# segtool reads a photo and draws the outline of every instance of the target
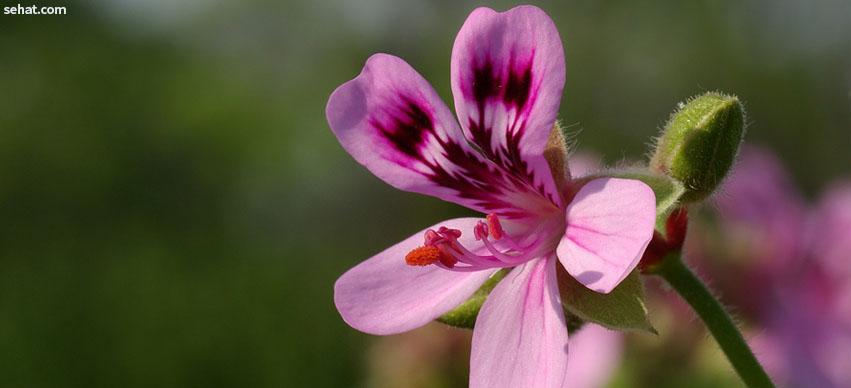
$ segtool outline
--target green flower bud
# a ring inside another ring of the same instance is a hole
[[[744,110],[737,97],[711,92],[693,98],[679,108],[671,117],[658,140],[655,152],[650,163],[651,169],[667,174],[684,183],[687,192],[680,198],[685,202],[695,202],[705,199],[718,187],[730,170],[744,135]]]

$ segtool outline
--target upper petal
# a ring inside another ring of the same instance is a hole
[[[405,254],[423,244],[423,230],[363,262],[343,274],[336,282],[334,296],[335,305],[343,318],[350,326],[367,333],[382,335],[404,332],[424,325],[459,305],[472,295],[496,270],[473,272],[454,272],[432,265],[424,267],[415,267],[405,264]],[[471,230],[479,219],[474,218],[462,218],[445,221],[437,225],[464,230]],[[469,244],[475,240],[472,234],[464,234],[458,242]]]
[[[466,136],[483,150],[485,155],[556,204],[561,205],[561,199],[543,154],[550,131],[553,127],[558,110],[565,79],[564,52],[558,32],[552,20],[539,8],[532,6],[519,6],[501,14],[489,8],[478,8],[471,13],[459,32],[453,48],[451,65],[452,87],[458,117]]]
[[[507,217],[520,217],[529,212],[517,208],[530,209],[546,207],[548,203],[545,199],[526,195],[530,191],[472,147],[459,129],[454,117],[429,83],[403,60],[386,54],[377,54],[370,57],[360,75],[336,89],[329,98],[326,114],[330,126],[342,145],[354,158],[377,176],[398,189],[431,195],[486,213],[492,212]]]
[[[557,248],[557,255],[567,271],[580,282],[589,288],[598,292],[607,293],[616,287],[637,265],[653,234],[655,221],[655,194],[646,184],[636,180],[613,178],[599,178],[589,182],[580,189],[566,210],[566,230]]]
[[[515,268],[496,286],[483,305],[476,322],[472,342],[470,384],[472,388],[485,387],[489,388],[508,387],[561,387],[564,382],[568,358],[568,335],[556,281],[555,257],[545,259],[536,259]]]

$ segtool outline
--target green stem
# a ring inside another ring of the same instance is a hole
[[[707,287],[683,262],[679,254],[672,254],[660,262],[652,271],[665,279],[695,311],[705,324],[739,375],[748,387],[774,387],[774,385],[756,358],[732,320],[720,302],[715,298]]]

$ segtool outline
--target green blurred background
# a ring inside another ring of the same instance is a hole
[[[454,37],[470,10],[482,4],[504,11],[515,3],[390,0],[344,1],[103,1],[67,2],[69,16],[0,16],[0,387],[344,387],[369,385],[367,350],[376,340],[346,327],[332,304],[332,286],[337,276],[355,263],[427,225],[468,211],[433,199],[395,191],[357,165],[339,146],[323,118],[326,99],[336,86],[356,75],[370,53],[388,52],[406,59],[449,101],[449,57]],[[566,46],[568,78],[560,117],[577,135],[580,149],[601,153],[607,162],[643,158],[651,139],[678,102],[702,91],[717,90],[738,94],[748,107],[749,141],[770,146],[780,153],[803,187],[813,194],[829,180],[851,171],[851,1],[600,1],[538,3],[555,20]],[[638,370],[654,363],[627,360],[626,370],[645,379],[618,378],[620,386],[644,386],[638,381],[685,381],[701,387],[699,372],[677,371],[677,379],[657,377],[665,370]],[[464,379],[449,378],[435,386],[463,385]]]

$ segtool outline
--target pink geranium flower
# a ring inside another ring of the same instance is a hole
[[[326,110],[328,122],[344,148],[375,175],[398,189],[435,196],[487,214],[486,218],[457,218],[431,226],[365,261],[343,274],[335,285],[335,303],[344,320],[357,330],[382,335],[404,332],[426,324],[462,303],[499,269],[514,268],[494,289],[479,312],[473,336],[470,383],[472,387],[560,387],[565,382],[568,336],[556,279],[557,261],[581,283],[598,292],[609,293],[634,269],[652,236],[655,217],[655,196],[649,187],[640,181],[611,178],[571,181],[567,170],[553,174],[544,153],[557,114],[565,79],[564,53],[558,33],[551,19],[537,7],[523,6],[501,13],[482,7],[472,12],[456,37],[451,60],[451,81],[458,121],[425,79],[400,58],[380,53],[369,58],[361,74],[332,92]]]
[[[752,260],[740,264],[743,275],[738,278],[742,292],[727,293],[740,305],[752,306],[762,330],[751,342],[758,356],[781,386],[838,388],[851,386],[851,351],[851,264],[851,182],[838,183],[829,188],[815,206],[809,205],[797,191],[790,177],[776,156],[762,148],[748,147],[743,149],[737,169],[725,185],[725,195],[718,198],[721,230],[728,231],[724,237],[747,247],[742,258]]]

